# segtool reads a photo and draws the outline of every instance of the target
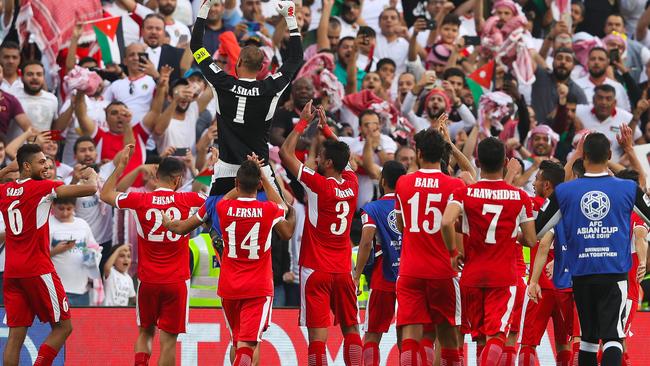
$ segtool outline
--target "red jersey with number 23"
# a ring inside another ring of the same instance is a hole
[[[224,251],[222,256],[220,277],[218,287],[218,295],[225,299],[244,299],[274,295],[271,249],[272,230],[275,225],[284,219],[284,209],[278,206],[275,202],[267,201],[259,201],[254,198],[239,198],[219,201],[216,205],[216,211],[224,241]],[[207,210],[204,204],[197,214],[202,221],[207,221]]]
[[[399,274],[412,277],[430,279],[447,279],[457,276],[451,267],[449,253],[444,244],[440,230],[443,213],[447,205],[448,199],[453,191],[465,185],[462,180],[448,176],[436,169],[421,169],[415,172],[400,177],[396,185],[396,211],[402,215],[403,224],[401,258]]]
[[[300,252],[299,265],[312,269],[330,273],[348,273],[352,271],[351,263],[352,259],[351,244],[349,235],[353,215],[356,209],[358,190],[358,180],[356,174],[348,167],[344,170],[340,181],[332,177],[327,178],[302,165],[298,175],[298,179],[306,189],[307,203],[307,216],[305,221]]]
[[[24,278],[38,276],[55,271],[50,255],[49,219],[52,200],[56,197],[55,189],[64,184],[60,181],[25,179],[0,185],[0,210],[6,226],[6,258],[4,274],[4,278]]]
[[[173,220],[182,220],[186,219],[205,203],[205,195],[193,192],[176,192],[169,189],[160,188],[152,192],[133,192],[119,194],[116,200],[116,206],[120,209],[130,209],[134,214],[138,236],[138,277],[142,282],[153,283],[172,283],[184,281],[190,278],[189,265],[189,235],[179,235],[166,230],[162,225],[162,212]]]
[[[465,254],[465,264],[461,278],[461,284],[470,287],[501,287],[514,286],[517,282],[518,272],[516,264],[516,259],[520,250],[516,242],[518,230],[520,223],[533,220],[532,204],[528,195],[522,190],[514,187],[501,180],[480,180],[479,182],[457,190],[450,199],[450,204],[458,204],[463,210],[462,232],[469,234],[469,240],[464,244]]]

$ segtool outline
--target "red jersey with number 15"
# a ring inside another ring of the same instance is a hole
[[[307,217],[305,221],[301,245],[299,261],[300,265],[312,269],[330,273],[349,273],[352,269],[351,264],[352,260],[351,241],[349,236],[352,219],[356,208],[358,192],[358,180],[356,174],[348,167],[344,170],[340,181],[332,177],[327,178],[302,165],[298,174],[298,179],[305,188],[307,199]]]
[[[448,199],[453,191],[465,185],[462,180],[448,176],[436,169],[421,169],[415,172],[400,177],[396,185],[396,212],[401,213],[404,225],[402,236],[401,260],[399,274],[418,278],[433,279],[447,279],[456,276],[451,266],[449,253],[445,246],[440,232],[442,216],[447,205]]]
[[[120,209],[130,209],[134,215],[138,237],[138,277],[142,282],[153,283],[172,283],[184,281],[190,278],[189,265],[189,235],[182,236],[166,230],[162,225],[162,212],[166,213],[172,220],[183,220],[189,218],[205,201],[205,195],[193,192],[176,192],[169,189],[159,188],[152,192],[133,192],[120,194],[116,199],[116,206]]]
[[[243,299],[268,296],[274,295],[271,249],[272,230],[275,225],[284,219],[284,209],[278,206],[275,202],[267,201],[260,201],[254,198],[247,198],[241,197],[237,199],[221,200],[216,204],[216,211],[224,241],[224,251],[222,256],[220,277],[217,289],[219,297],[226,299]],[[208,209],[203,205],[197,215],[203,222],[207,221]]]
[[[6,226],[6,258],[4,274],[4,278],[22,278],[38,276],[55,271],[50,255],[49,219],[52,200],[56,197],[55,189],[64,184],[58,181],[25,179],[0,185],[0,210]]]
[[[514,286],[517,282],[517,271],[516,260],[519,250],[517,246],[517,237],[518,229],[521,223],[533,220],[532,204],[528,195],[522,190],[514,187],[501,180],[481,180],[476,183],[456,191],[450,199],[450,204],[457,204],[463,209],[463,232],[469,234],[468,241],[464,243],[465,255],[465,264],[461,278],[461,284],[472,287],[499,287]]]

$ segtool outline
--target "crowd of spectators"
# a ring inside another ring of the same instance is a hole
[[[280,100],[269,134],[270,159],[279,182],[298,214],[297,234],[288,242],[273,240],[273,265],[276,288],[275,305],[298,305],[298,256],[305,209],[303,188],[280,164],[277,151],[298,121],[301,109],[312,99],[326,109],[329,123],[352,149],[352,165],[359,176],[358,208],[381,195],[378,186],[379,167],[387,160],[398,160],[411,172],[417,169],[412,136],[423,128],[439,128],[441,114],[448,113],[447,136],[453,148],[445,168],[469,181],[476,180],[475,145],[486,136],[497,136],[507,144],[509,180],[532,195],[535,173],[545,159],[561,162],[569,174],[580,174],[580,138],[590,131],[603,132],[613,144],[612,171],[635,169],[644,188],[647,164],[635,154],[634,146],[650,143],[648,76],[650,72],[650,11],[645,0],[574,0],[569,2],[546,0],[298,0],[297,17],[305,50],[305,64]],[[58,67],[43,60],[37,46],[27,38],[20,44],[13,27],[18,0],[3,0],[0,24],[0,162],[11,162],[24,142],[37,142],[51,161],[49,178],[75,185],[84,167],[92,166],[104,181],[114,169],[113,160],[126,142],[137,147],[117,190],[150,191],[156,188],[156,163],[164,156],[178,156],[187,166],[184,190],[208,192],[212,167],[218,159],[217,97],[194,65],[189,48],[190,30],[202,0],[124,0],[102,1],[106,16],[121,16],[124,45],[121,64],[103,62],[95,42],[80,43],[83,27],[77,24],[67,47],[59,54]],[[137,276],[137,224],[129,213],[115,211],[96,196],[55,202],[52,214],[52,258],[72,305],[126,305],[134,295],[132,278]],[[278,68],[287,52],[288,29],[274,11],[276,0],[227,0],[212,7],[207,19],[205,46],[220,67],[232,74],[241,47],[252,43],[262,48],[266,57],[258,78],[266,78]],[[299,141],[299,159],[312,163],[321,140],[315,127]],[[634,140],[616,139],[621,123],[630,125]],[[354,221],[352,243],[359,243],[360,220]],[[558,9],[563,3],[571,9]]]

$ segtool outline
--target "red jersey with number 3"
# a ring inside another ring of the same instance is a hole
[[[456,191],[450,199],[450,204],[457,204],[463,209],[463,220],[462,224],[463,232],[469,234],[468,242],[464,243],[465,255],[465,264],[461,278],[461,284],[472,287],[503,287],[516,285],[518,274],[516,261],[520,251],[516,242],[518,230],[521,223],[533,220],[532,204],[528,195],[522,190],[514,187],[501,180],[481,180],[476,183]]]
[[[190,278],[189,265],[189,235],[178,235],[167,230],[162,226],[163,212],[173,220],[183,220],[189,218],[205,201],[205,195],[193,192],[177,192],[167,189],[160,188],[152,192],[133,192],[119,194],[116,200],[116,206],[120,209],[129,209],[133,212],[138,236],[138,276],[141,281],[149,283],[172,283],[186,280]]]
[[[447,205],[448,199],[452,192],[465,185],[462,180],[448,176],[436,169],[421,169],[415,172],[400,177],[396,185],[396,212],[401,213],[404,226],[402,234],[402,243],[400,269],[399,274],[418,278],[433,279],[445,279],[455,277],[456,273],[451,267],[449,252],[446,248],[440,231],[442,216]]]
[[[49,217],[52,201],[56,196],[55,189],[64,184],[58,181],[27,179],[0,185],[0,210],[6,226],[6,235],[5,244],[6,256],[4,278],[22,278],[38,276],[55,271],[50,255]]]
[[[332,273],[348,273],[352,271],[351,263],[352,259],[351,244],[349,234],[353,216],[356,209],[358,190],[358,180],[356,175],[349,167],[344,170],[340,181],[332,177],[327,178],[302,165],[297,178],[305,188],[307,200],[307,217],[305,221],[301,245],[299,261],[299,265],[312,269]]]
[[[240,198],[229,200],[220,200],[215,207],[224,241],[224,251],[222,256],[221,269],[218,287],[218,295],[225,299],[242,299],[267,296],[273,296],[274,292],[272,267],[271,246],[272,231],[274,226],[284,219],[284,209],[278,206],[275,202],[265,201],[259,201],[254,198]],[[202,221],[206,221],[207,210],[205,205],[197,212]]]

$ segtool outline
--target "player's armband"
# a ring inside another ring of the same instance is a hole
[[[203,47],[193,53],[193,56],[197,63],[201,63],[203,61],[207,58],[210,58],[210,55],[208,51]]]

